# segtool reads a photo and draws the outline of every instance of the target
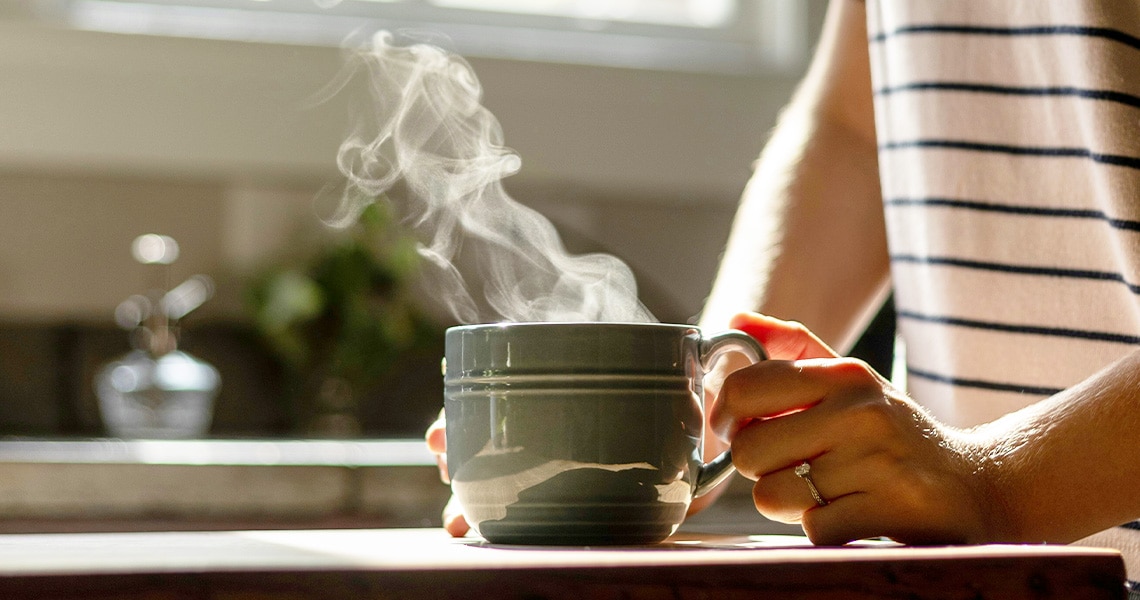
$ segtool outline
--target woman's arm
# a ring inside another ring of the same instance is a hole
[[[848,350],[871,319],[889,290],[888,262],[879,183],[864,5],[860,0],[833,0],[828,9],[820,41],[807,75],[775,127],[743,195],[713,289],[699,322],[705,331],[728,329],[732,316],[743,311],[755,311],[804,322],[837,348]],[[746,360],[729,355],[705,378],[706,406],[711,406],[726,374],[747,365]],[[728,446],[713,435],[705,435],[705,457],[712,457]],[[717,491],[695,500],[689,512],[700,511],[717,497]]]
[[[990,480],[1007,517],[1007,530],[999,532],[998,539],[1043,542],[1069,542],[1140,517],[1140,351],[1136,351],[1077,385],[1043,401],[970,431],[971,444],[980,449],[978,475]]]
[[[835,348],[846,352],[882,302],[888,287],[888,262],[878,172],[864,4],[857,0],[834,0],[829,7],[820,43],[807,75],[777,124],[744,194],[717,278],[701,319],[702,326],[710,330],[724,329],[734,313],[750,310],[803,322]]]

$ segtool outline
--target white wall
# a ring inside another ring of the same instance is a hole
[[[24,20],[0,21],[0,319],[108,320],[116,302],[145,285],[147,272],[129,259],[128,243],[138,233],[155,231],[176,236],[184,250],[173,277],[204,271],[235,288],[233,276],[282,251],[297,224],[315,222],[311,200],[322,187],[340,182],[333,159],[350,123],[347,94],[313,106],[309,100],[342,66],[336,49],[120,35],[48,28]],[[575,245],[605,247],[631,263],[664,319],[681,319],[695,314],[707,289],[736,200],[767,131],[798,77],[797,72],[742,77],[471,59],[485,89],[485,103],[501,120],[508,144],[522,155],[524,169],[507,184],[517,198],[551,215]],[[238,289],[225,289],[212,311],[233,314]]]

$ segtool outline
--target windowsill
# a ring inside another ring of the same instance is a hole
[[[105,531],[343,527],[418,527],[439,525],[439,514],[450,493],[440,481],[434,460],[421,440],[143,440],[91,439],[81,440],[5,439],[0,446],[0,528],[0,532]]]
[[[278,439],[127,440],[110,438],[100,439],[8,439],[0,440],[0,465],[12,463],[172,465],[233,466],[401,467],[434,467],[436,463],[422,440],[405,439],[363,440]]]

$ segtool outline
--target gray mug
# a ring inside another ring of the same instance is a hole
[[[688,325],[621,323],[505,323],[454,327],[446,331],[445,396],[447,459],[453,493],[471,527],[491,543],[562,545],[635,544],[656,543],[671,535],[683,520],[692,499],[703,494],[732,473],[731,455],[727,451],[706,464],[702,460],[704,374],[724,352],[739,351],[755,361],[767,358],[763,346],[739,330],[707,335]]]

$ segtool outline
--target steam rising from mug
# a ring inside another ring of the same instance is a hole
[[[369,122],[341,145],[337,163],[349,182],[336,220],[348,224],[377,196],[385,193],[400,218],[419,238],[419,251],[429,265],[425,279],[432,293],[462,323],[509,321],[594,321],[649,322],[656,321],[638,299],[631,269],[615,257],[603,254],[568,255],[553,225],[539,213],[514,201],[505,191],[500,180],[520,170],[520,156],[503,145],[502,129],[496,118],[480,103],[482,88],[468,62],[429,43],[396,44],[392,34],[381,31],[357,57],[369,68],[372,100]]]

